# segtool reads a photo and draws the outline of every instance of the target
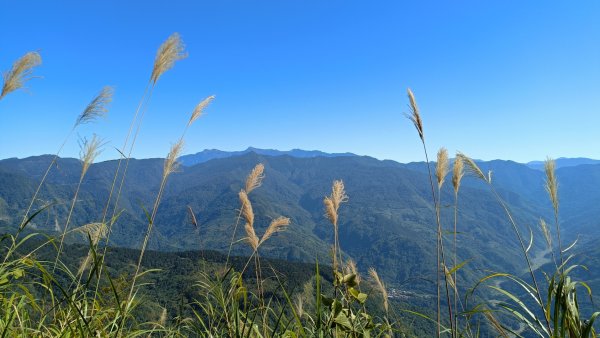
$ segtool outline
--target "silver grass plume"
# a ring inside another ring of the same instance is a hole
[[[205,108],[214,100],[215,96],[216,95],[211,95],[202,101],[197,105],[192,113],[192,114],[188,123],[188,127],[197,119],[201,116]]]
[[[442,147],[439,150],[437,154],[436,173],[437,181],[438,185],[438,189],[442,189],[441,188],[449,171],[449,166],[448,153],[446,149]]]
[[[100,149],[103,143],[103,142],[95,133],[91,140],[83,139],[80,143],[80,159],[82,163],[82,168],[81,177],[85,176],[88,170],[102,150]]]
[[[413,93],[409,87],[407,93],[409,99],[410,105],[409,105],[411,112],[410,114],[404,114],[414,125],[419,134],[419,136],[424,143],[424,139],[423,124],[420,115],[418,106],[415,98]]]
[[[151,81],[155,84],[163,73],[172,68],[175,62],[187,57],[187,53],[184,52],[184,46],[178,33],[173,33],[158,49],[151,76]]]
[[[108,105],[112,100],[114,92],[113,88],[109,86],[104,86],[101,90],[94,98],[86,107],[83,111],[78,117],[75,123],[75,127],[79,126],[79,125],[91,122],[96,119],[105,115],[108,111]]]
[[[8,94],[23,87],[26,82],[32,78],[33,68],[40,65],[42,61],[41,56],[36,52],[29,52],[14,62],[14,63],[11,69],[3,74],[3,79],[4,81],[2,89],[0,93],[0,100]]]

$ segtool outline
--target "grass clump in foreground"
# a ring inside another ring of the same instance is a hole
[[[331,194],[323,199],[325,215],[333,227],[332,267],[329,271],[317,261],[309,279],[299,288],[290,288],[291,283],[269,263],[261,262],[259,249],[269,238],[293,225],[289,218],[283,216],[273,219],[261,237],[256,234],[250,193],[261,186],[265,168],[261,163],[252,170],[239,194],[241,205],[224,263],[210,264],[204,259],[197,260],[201,268],[194,278],[192,298],[181,302],[175,311],[162,305],[147,307],[143,290],[149,287],[145,281],[159,270],[146,268],[144,257],[168,178],[176,171],[186,132],[215,97],[208,96],[196,106],[178,141],[174,143],[165,160],[160,185],[151,209],[146,211],[147,227],[140,250],[116,271],[110,267],[108,244],[112,229],[123,211],[119,206],[119,199],[126,180],[127,169],[147,106],[158,81],[178,60],[187,57],[180,36],[174,33],[159,48],[149,80],[129,127],[101,218],[95,222],[69,229],[79,189],[89,168],[102,148],[102,140],[95,136],[82,144],[82,171],[66,219],[62,225],[57,223],[57,237],[31,232],[26,228],[48,205],[37,207],[37,197],[64,146],[78,125],[90,122],[105,114],[112,95],[112,89],[105,87],[84,110],[49,164],[14,234],[5,234],[0,239],[0,337],[38,336],[43,337],[131,337],[144,336],[185,337],[192,336],[233,337],[383,337],[431,334],[454,337],[477,337],[482,335],[482,323],[501,336],[580,337],[597,336],[593,326],[598,312],[583,320],[576,294],[579,286],[592,295],[587,284],[573,280],[570,273],[579,266],[570,264],[573,256],[566,256],[572,245],[563,250],[560,236],[558,188],[552,159],[546,162],[546,186],[554,212],[554,237],[544,219],[539,223],[554,262],[554,272],[542,274],[531,266],[529,253],[533,244],[533,234],[527,243],[507,204],[492,185],[491,173],[484,174],[474,161],[459,152],[454,160],[452,174],[454,193],[454,231],[449,244],[440,215],[442,206],[441,189],[450,170],[448,152],[442,148],[438,153],[435,171],[431,172],[421,115],[412,91],[408,91],[410,113],[408,117],[417,129],[425,154],[436,221],[436,306],[435,317],[405,309],[396,309],[389,301],[386,285],[374,268],[368,267],[369,280],[363,277],[355,263],[343,253],[338,236],[339,208],[348,200],[343,181],[333,181]],[[505,212],[528,267],[528,277],[501,272],[494,272],[482,277],[473,287],[466,288],[459,284],[457,272],[468,263],[458,261],[456,243],[459,191],[462,178],[466,173],[487,184]],[[37,53],[28,53],[6,73],[0,99],[23,86],[41,60]],[[245,240],[253,252],[242,265],[231,254],[240,220],[244,222]],[[64,254],[66,236],[81,235],[88,244],[78,263]],[[401,320],[396,310],[430,321],[430,333],[417,332]],[[504,323],[498,315],[502,311],[515,320]],[[189,208],[191,220],[198,227],[193,211]]]

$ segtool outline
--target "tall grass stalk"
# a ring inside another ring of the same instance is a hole
[[[422,145],[425,157],[431,191],[432,198],[436,212],[437,234],[436,244],[437,250],[436,280],[437,294],[437,337],[440,337],[441,333],[441,310],[440,275],[442,272],[440,259],[441,247],[441,224],[439,216],[440,205],[435,192],[433,178],[427,149],[424,137],[423,123],[417,103],[413,93],[410,88],[407,91],[409,102],[410,113],[406,113],[405,115],[413,124],[419,135]],[[452,319],[452,311],[449,298],[448,290],[446,293],[447,302],[449,306],[449,315]],[[448,289],[447,283],[448,285],[447,275],[444,270],[443,274],[447,291]],[[451,331],[454,338],[454,330]],[[452,320],[451,321],[451,325],[453,325]]]
[[[264,172],[264,166],[262,163],[258,163],[247,177],[245,184],[244,192],[247,195],[257,188],[262,185],[262,181],[265,177]],[[242,205],[238,213],[230,241],[225,266],[228,266],[231,253],[237,231],[245,206],[245,199],[242,200],[240,196]]]
[[[534,294],[535,298],[540,305],[544,303],[541,294],[538,282],[537,281],[525,243],[516,223],[508,206],[492,184],[489,175],[485,175],[473,160],[467,156],[459,152],[456,157],[461,157],[464,164],[466,172],[483,181],[489,186],[494,196],[505,212],[518,241],[528,268],[528,271],[534,285]],[[545,316],[544,316],[546,327],[549,333],[551,330],[549,319]]]
[[[24,214],[20,227],[21,229],[28,217],[28,216],[47,177],[58,158],[60,153],[78,126],[91,122],[100,117],[104,116],[108,111],[108,105],[112,100],[114,92],[113,88],[109,86],[105,86],[91,101],[77,118],[73,126],[54,155],[52,160],[48,166]]]
[[[564,264],[562,243],[561,241],[559,219],[559,211],[558,188],[558,182],[555,173],[555,161],[548,157],[544,163],[544,170],[546,175],[545,188],[548,194],[553,207],[554,215],[555,225],[557,236],[558,247],[561,266],[565,265]]]
[[[339,242],[338,219],[339,221],[339,208],[341,204],[349,201],[345,191],[343,180],[335,180],[332,185],[332,191],[330,196],[325,197],[323,201],[325,208],[326,216],[333,226],[334,234],[333,259],[333,268],[336,273],[338,270],[338,264],[342,261],[341,254],[341,250]]]
[[[454,300],[455,322],[455,327],[458,332],[458,301],[459,297],[458,292],[458,284],[457,269],[458,265],[457,256],[457,235],[458,213],[458,194],[463,176],[464,176],[464,165],[461,157],[455,156],[453,167],[452,176],[452,182],[454,194],[454,220],[453,243],[453,268],[454,272],[453,276],[454,290]]]
[[[63,230],[61,237],[60,242],[55,261],[52,272],[55,270],[62,252],[64,240],[68,229],[81,186],[84,178],[95,159],[101,152],[102,140],[95,135],[94,135],[91,140],[83,140],[81,144],[80,160],[82,164],[82,168],[78,184],[72,200],[71,204]]]
[[[170,151],[167,156],[164,163],[163,172],[159,190],[155,199],[152,211],[148,219],[148,224],[147,229],[140,251],[140,253],[131,285],[127,300],[128,303],[132,301],[133,294],[141,266],[143,257],[152,231],[155,219],[164,191],[168,177],[175,172],[178,166],[177,160],[183,148],[183,141],[180,140],[172,146]]]
[[[103,213],[101,222],[104,223],[107,217],[120,172],[123,160],[125,160],[125,164],[114,200],[111,219],[115,219],[115,216],[118,212],[120,198],[125,181],[129,162],[149,102],[151,98],[158,80],[166,71],[173,67],[175,62],[188,56],[184,51],[184,46],[178,33],[173,33],[159,48],[156,54],[152,72],[136,109],[122,147],[119,151],[120,155],[114,175],[108,198]],[[102,262],[106,253],[112,231],[115,222],[110,222],[101,259]],[[96,291],[98,290],[101,276],[103,269],[103,264],[100,264],[100,269],[98,273],[98,280],[96,286]],[[135,131],[130,145],[129,142],[135,127]],[[129,144],[129,150],[126,150]]]

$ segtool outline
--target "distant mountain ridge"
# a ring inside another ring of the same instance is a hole
[[[582,165],[595,164],[600,164],[600,160],[593,159],[580,157],[581,158],[568,158],[562,157],[555,160],[556,169],[566,167],[570,167]],[[538,170],[544,170],[544,161],[532,161],[525,163],[530,168]]]
[[[206,149],[195,154],[183,155],[178,160],[183,166],[190,166],[206,162],[213,159],[219,159],[242,155],[253,152],[259,155],[276,156],[281,156],[286,155],[298,158],[329,157],[354,156],[359,156],[350,152],[340,153],[328,153],[316,150],[310,150],[294,149],[287,151],[283,151],[272,149],[264,149],[249,147],[247,149],[240,151],[224,151],[216,149]]]

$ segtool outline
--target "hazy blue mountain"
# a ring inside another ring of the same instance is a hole
[[[245,150],[239,151],[223,151],[215,149],[207,149],[195,154],[183,155],[177,160],[183,165],[190,166],[208,161],[214,159],[224,158],[246,154],[252,152],[262,155],[277,156],[287,155],[299,158],[324,157],[355,156],[357,155],[350,153],[328,153],[316,150],[306,151],[308,150],[294,149],[287,151],[283,151],[271,149],[262,149],[250,147]]]
[[[170,177],[156,220],[150,247],[157,250],[174,251],[197,249],[228,250],[239,209],[238,193],[243,186],[247,174],[259,162],[264,164],[266,176],[262,186],[249,194],[256,216],[256,230],[260,237],[272,218],[282,215],[292,218],[287,232],[277,234],[261,247],[261,256],[308,262],[329,260],[329,249],[333,239],[332,225],[324,218],[323,198],[329,194],[333,179],[343,179],[350,199],[340,209],[340,243],[345,254],[354,259],[363,270],[371,266],[379,268],[390,283],[409,288],[426,289],[432,285],[413,282],[434,274],[435,259],[435,219],[427,170],[424,163],[403,164],[358,156],[318,157],[272,156],[250,152],[183,167]],[[503,210],[494,199],[489,187],[471,177],[465,177],[459,194],[458,231],[459,260],[473,259],[462,272],[467,278],[475,278],[485,269],[519,272],[524,268],[513,232]],[[483,171],[491,170],[493,184],[506,201],[527,238],[531,227],[536,241],[532,253],[540,252],[544,246],[538,226],[539,216],[552,221],[551,207],[543,189],[544,174],[525,165],[509,161],[478,162]],[[600,213],[596,207],[600,201],[600,164],[560,168],[557,173],[560,182],[561,218],[565,241],[579,233],[589,235],[579,244],[584,248],[600,238]],[[151,208],[160,183],[163,159],[130,160],[126,184],[121,194],[119,206],[123,211],[110,237],[111,246],[139,247],[147,222],[142,208]],[[0,160],[0,229],[14,230],[52,156],[40,156],[21,159]],[[60,159],[48,178],[36,207],[45,202],[53,202],[53,206],[34,220],[32,227],[51,232],[62,227],[79,178],[81,163],[74,159]],[[101,219],[118,161],[107,161],[92,165],[84,181],[75,209],[72,225],[77,226]],[[454,194],[449,176],[442,192],[442,222],[448,231],[453,228],[454,210]],[[234,254],[250,254],[242,239],[245,235],[241,222],[235,236]],[[188,222],[187,205],[193,208],[200,225],[197,230]]]
[[[566,158],[562,157],[555,160],[557,170],[559,168],[577,166],[587,164],[600,164],[600,160],[598,160],[587,158]],[[544,161],[532,161],[525,164],[532,169],[540,170],[544,170]]]

